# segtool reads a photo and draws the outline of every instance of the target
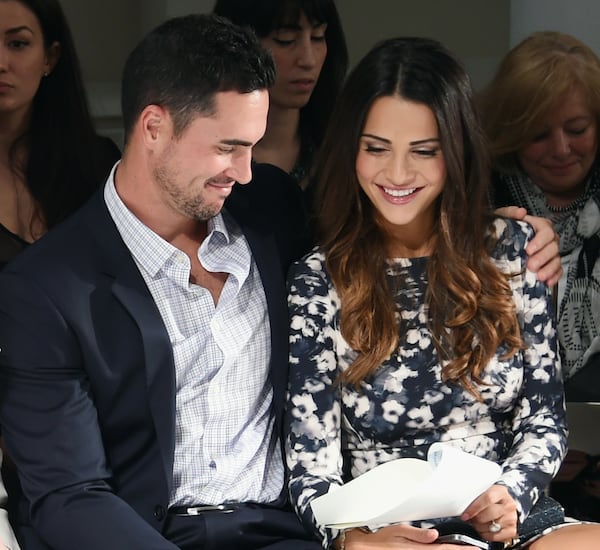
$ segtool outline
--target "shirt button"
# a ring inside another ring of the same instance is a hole
[[[161,521],[165,518],[166,513],[164,507],[160,505],[156,505],[154,509],[154,516],[156,520]]]
[[[217,465],[214,459],[209,462],[209,467],[212,469],[216,469]]]

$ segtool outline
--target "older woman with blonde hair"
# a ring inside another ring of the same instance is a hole
[[[494,199],[497,206],[517,204],[526,208],[530,214],[551,218],[560,239],[560,249],[564,276],[558,284],[557,303],[558,332],[566,381],[583,377],[585,366],[598,359],[600,348],[600,166],[598,160],[598,132],[600,117],[600,59],[588,46],[572,36],[556,32],[538,32],[528,37],[506,55],[491,83],[482,95],[482,112],[484,124],[491,146],[495,169]],[[595,394],[578,395],[586,400],[599,400],[600,385],[586,384],[582,386]]]
[[[494,200],[497,206],[517,204],[526,208],[530,214],[550,218],[560,238],[560,250],[563,275],[556,292],[557,327],[567,400],[600,401],[600,168],[598,146],[600,111],[600,60],[591,48],[573,36],[556,32],[538,32],[528,37],[508,53],[501,63],[495,76],[481,98],[483,121],[490,141],[495,170],[494,183]],[[551,492],[563,503],[568,513],[584,519],[600,520],[600,492],[596,489],[599,467],[598,457],[589,457],[583,452],[570,450]]]

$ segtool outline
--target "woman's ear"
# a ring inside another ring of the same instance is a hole
[[[44,76],[46,76],[52,72],[58,61],[60,57],[61,51],[60,43],[58,41],[54,41],[46,51],[45,68]]]

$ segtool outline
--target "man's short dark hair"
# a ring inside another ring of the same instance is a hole
[[[170,19],[151,31],[138,45],[128,57],[123,71],[121,100],[125,138],[126,142],[136,120],[146,106],[154,104],[165,108],[172,117],[175,135],[179,135],[195,117],[201,114],[211,115],[214,111],[214,97],[217,92],[232,91],[245,93],[268,88],[274,83],[275,67],[271,56],[262,46],[253,31],[235,25],[225,18],[210,14],[195,14]]]

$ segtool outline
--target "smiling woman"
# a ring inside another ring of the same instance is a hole
[[[526,207],[532,214],[550,218],[560,239],[560,251],[564,275],[557,287],[557,329],[568,400],[600,401],[600,200],[600,157],[598,152],[600,116],[600,59],[588,46],[573,36],[554,32],[532,34],[507,54],[482,98],[484,122],[492,145],[495,167],[494,190],[496,204],[517,204]],[[572,481],[570,486],[556,486],[566,497],[562,501],[572,515],[600,520],[598,509],[600,498],[587,489],[597,478],[595,461],[590,459],[589,472],[583,471],[580,477],[561,475],[563,481]],[[580,470],[585,469],[586,461],[580,461]],[[569,456],[565,463],[573,462]]]
[[[381,225],[389,235],[390,253],[392,257],[409,257],[428,256],[433,250],[433,238],[437,215],[436,201],[443,189],[446,173],[437,124],[434,114],[427,106],[409,101],[397,96],[380,97],[373,103],[360,140],[356,161],[356,175],[361,188],[379,212]],[[397,124],[398,119],[403,121],[402,125]]]
[[[600,170],[598,150],[600,115],[600,60],[589,47],[574,37],[556,32],[544,32],[531,35],[508,53],[481,99],[484,124],[491,142],[495,166],[495,200],[498,205],[513,204],[524,206],[533,214],[551,219],[560,238],[560,251],[565,275],[558,285],[558,331],[566,381],[584,367],[586,360],[600,349],[600,256],[597,242],[600,238]]]
[[[566,424],[549,289],[526,266],[525,248],[533,235],[528,224],[494,216],[487,199],[489,172],[487,145],[475,109],[469,79],[459,61],[438,42],[420,38],[397,38],[378,43],[351,71],[334,111],[317,165],[318,247],[291,267],[288,279],[290,324],[290,370],[286,444],[290,498],[305,526],[321,539],[324,547],[340,549],[451,548],[435,541],[440,529],[452,526],[512,549],[596,549],[600,525],[562,525],[562,517],[544,515],[545,500],[539,498],[558,469],[566,448]],[[314,498],[395,458],[425,458],[431,445],[440,441],[500,464],[502,472],[496,483],[470,503],[459,517],[417,521],[410,525],[385,525],[374,533],[355,528],[342,532],[317,523],[310,507]],[[549,520],[528,529],[538,512]],[[542,536],[545,527],[555,531]]]

